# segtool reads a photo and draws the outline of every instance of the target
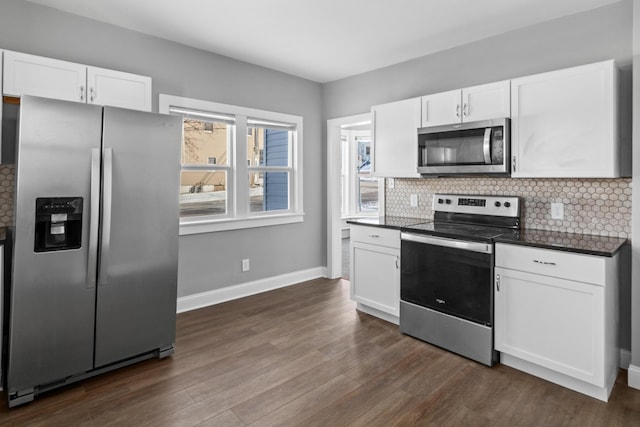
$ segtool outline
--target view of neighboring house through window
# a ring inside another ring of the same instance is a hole
[[[300,138],[302,125],[302,117],[168,96],[161,96],[186,106],[166,105],[162,107],[172,114],[180,114],[183,118],[183,136],[180,199],[181,225],[185,221],[234,221],[233,229],[239,227],[235,221],[244,219],[248,220],[287,215],[296,216],[301,220],[302,211]],[[212,110],[202,110],[203,106],[210,106]],[[283,220],[277,223],[293,222]]]
[[[247,153],[248,157],[250,208],[250,212],[259,212],[289,209],[290,179],[292,171],[290,154],[293,136],[289,126],[278,126],[272,123],[263,123],[259,120],[248,119],[248,135],[249,145]]]
[[[379,203],[379,178],[371,177],[371,133],[369,129],[343,129],[341,137],[342,145],[342,217],[365,215],[378,215]]]
[[[182,170],[181,174],[180,207],[181,216],[226,215],[228,211],[229,196],[228,191],[228,179],[231,169],[229,161],[230,144],[234,133],[234,119],[229,117],[225,120],[211,121],[215,119],[200,119],[190,115],[185,115],[183,122]]]

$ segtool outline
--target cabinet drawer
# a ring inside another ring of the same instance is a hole
[[[352,242],[359,242],[396,248],[400,249],[400,231],[398,230],[388,229],[376,227],[369,227],[365,226],[351,225],[350,234],[350,238]]]
[[[497,243],[495,255],[495,266],[516,270],[593,284],[605,286],[606,278],[606,261],[605,257],[580,254],[561,251]]]

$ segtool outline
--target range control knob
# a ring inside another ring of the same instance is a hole
[[[439,198],[437,202],[439,203],[437,204],[443,204],[444,202],[444,200],[440,198]]]
[[[511,203],[507,201],[505,202],[504,203],[504,207],[509,208],[511,205]]]
[[[450,199],[446,199],[446,204],[451,204],[451,200]]]
[[[495,207],[500,207],[501,205],[502,204],[498,201],[497,201],[494,203]]]

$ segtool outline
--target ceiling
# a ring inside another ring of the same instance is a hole
[[[614,3],[620,0],[342,0],[68,0],[26,0],[64,11],[191,46],[322,83],[336,80],[408,60],[526,26]]]

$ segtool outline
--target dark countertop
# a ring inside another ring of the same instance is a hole
[[[531,229],[523,229],[516,233],[495,238],[495,242],[500,242],[526,246],[557,250],[592,255],[610,257],[614,255],[627,243],[627,239],[614,237],[590,235]],[[371,226],[394,229],[400,229],[413,225],[428,222],[428,220],[415,218],[382,216],[384,217],[366,217],[347,220],[348,224]]]
[[[352,224],[359,225],[372,226],[384,228],[397,229],[411,225],[427,222],[427,220],[423,219],[403,217],[383,216],[378,217],[371,217],[355,218],[347,220],[347,223]]]
[[[4,245],[6,242],[7,233],[6,235],[7,227],[0,227],[0,245]]]
[[[615,237],[589,235],[530,229],[522,229],[517,234],[503,237],[497,237],[494,241],[499,242],[549,249],[600,256],[610,257],[614,255],[627,243],[627,239]]]

